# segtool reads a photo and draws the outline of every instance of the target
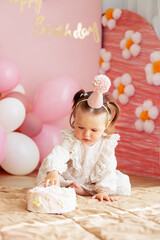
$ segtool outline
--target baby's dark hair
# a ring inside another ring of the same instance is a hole
[[[72,111],[70,117],[70,125],[73,129],[74,127],[74,120],[76,112],[77,107],[80,107],[83,111],[87,111],[94,114],[99,114],[104,112],[107,113],[106,109],[102,106],[102,107],[97,109],[93,108],[90,107],[87,102],[88,97],[93,93],[92,91],[88,92],[86,92],[82,89],[81,89],[74,95],[73,102]],[[110,115],[113,116],[109,125],[109,126],[113,126],[119,117],[120,111],[119,107],[111,95],[112,94],[107,93],[105,94],[103,94],[103,104],[107,109]],[[86,98],[86,102],[85,100]]]

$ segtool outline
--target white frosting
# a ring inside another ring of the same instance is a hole
[[[76,199],[76,194],[74,189],[72,188],[59,187],[55,186],[51,186],[45,187],[40,186],[29,190],[27,194],[28,204],[27,209],[30,211],[44,213],[48,213],[61,214],[69,212],[75,210],[76,204],[77,206]]]

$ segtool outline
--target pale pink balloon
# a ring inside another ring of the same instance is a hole
[[[6,151],[7,140],[5,131],[4,130],[0,124],[0,163],[1,163],[5,155]]]
[[[29,101],[26,96],[26,95],[23,94],[19,92],[10,92],[8,93],[3,97],[6,98],[10,97],[15,98],[21,101],[23,104],[26,110],[26,113],[29,109],[29,104],[30,106]]]
[[[19,128],[18,131],[30,137],[33,137],[39,134],[42,129],[42,122],[40,118],[35,114],[31,112],[28,112],[26,115],[26,116],[22,124]]]
[[[35,96],[32,111],[38,115],[40,115],[39,116],[43,122],[49,122],[47,121],[57,120],[64,117],[70,113],[71,112],[72,100],[74,95],[80,88],[79,84],[72,78],[70,77],[59,77],[46,82],[40,87]]]
[[[8,91],[12,89],[18,85],[20,81],[21,75],[20,77],[20,73],[16,65],[11,62],[10,62],[6,60],[0,60],[0,93]]]
[[[42,163],[43,159],[50,153],[55,145],[59,144],[61,140],[60,129],[59,127],[53,125],[47,124],[43,124],[43,127],[41,132],[36,136],[32,138],[35,142],[37,145],[39,149],[40,155],[40,163]]]

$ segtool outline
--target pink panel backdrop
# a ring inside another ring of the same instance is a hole
[[[160,42],[151,26],[145,19],[133,12],[126,10],[122,10],[122,15],[116,22],[116,27],[110,31],[108,27],[103,27],[103,47],[112,54],[110,70],[106,73],[110,78],[112,82],[111,92],[115,89],[114,80],[126,73],[130,74],[132,78],[132,83],[135,88],[135,92],[134,96],[130,97],[128,103],[124,105],[117,101],[121,109],[121,115],[117,125],[117,129],[121,136],[121,140],[117,148],[118,168],[124,170],[128,173],[156,177],[160,177],[160,113],[154,121],[155,129],[151,134],[144,131],[140,132],[135,127],[135,123],[138,118],[135,113],[136,108],[142,104],[146,100],[151,100],[156,107],[160,110],[160,99],[159,95],[160,91],[160,85],[149,84],[146,79],[145,68],[148,63],[150,63],[150,54],[155,51],[160,51]],[[132,30],[141,33],[142,39],[139,44],[141,48],[139,55],[135,57],[133,56],[129,59],[124,59],[122,56],[122,50],[120,47],[120,42],[124,37],[126,30]],[[160,64],[160,61],[156,63]],[[160,71],[160,69],[156,71]]]
[[[5,96],[5,92],[12,90],[18,84],[20,84],[26,95],[9,93],[8,97],[13,96],[3,101],[17,101],[12,98],[16,98],[25,105],[26,112],[21,127],[19,123],[13,130],[22,132],[13,134],[13,136],[23,136],[24,140],[28,136],[33,147],[35,142],[38,147],[40,155],[40,163],[55,145],[60,142],[60,128],[69,128],[69,116],[71,109],[72,100],[75,92],[82,88],[89,90],[95,75],[97,75],[99,67],[98,63],[101,44],[101,28],[102,0],[4,0],[0,0],[0,7],[0,89],[0,102],[4,105],[1,99]],[[1,166],[7,171],[13,174],[23,174],[22,169],[17,170],[17,161],[21,161],[22,159],[13,158],[13,154],[18,154],[19,149],[13,149],[12,158],[4,158],[4,152],[0,151],[0,158]],[[2,143],[0,148],[6,149],[6,136],[2,129],[0,134]],[[10,127],[13,120],[12,117],[8,117],[7,127]],[[0,114],[3,118],[5,111],[11,112],[8,106]],[[10,165],[14,165],[15,169],[10,170]],[[30,165],[30,171],[33,171],[33,165]]]
[[[20,71],[21,75],[21,83],[24,87],[31,103],[38,88],[42,83],[54,77],[58,77],[62,75],[72,77],[76,81],[84,88],[90,88],[90,84],[93,78],[98,73],[98,64],[99,52],[101,44],[101,0],[58,0],[54,1],[50,0],[44,0],[34,1],[28,0],[24,1],[8,0],[0,0],[0,27],[1,31],[0,38],[0,59],[6,59],[16,64]],[[89,35],[85,35],[90,27]]]

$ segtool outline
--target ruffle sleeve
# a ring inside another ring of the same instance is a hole
[[[95,190],[97,191],[102,190],[106,190],[111,193],[112,192],[114,192],[117,186],[117,176],[116,172],[117,162],[115,155],[115,148],[117,145],[120,138],[119,134],[112,134],[112,135],[104,137],[104,141],[103,144],[98,160],[94,169],[91,174],[91,180],[94,184],[95,182]]]
[[[73,146],[73,145],[76,141],[75,134],[74,136],[74,131],[72,130],[61,130],[61,132],[60,132],[62,137],[62,141],[61,146],[62,146],[66,149],[70,150],[71,146]]]
[[[67,167],[67,163],[69,160],[70,154],[70,150],[72,147],[75,141],[75,139],[74,134],[72,130],[63,130],[62,132],[61,130],[62,139],[63,137],[62,143],[54,147],[52,151],[43,161],[39,170],[38,175],[36,181],[37,183],[45,179],[47,172],[54,171],[52,170],[57,170],[60,174],[66,171]]]
[[[81,145],[82,145],[81,141],[79,141],[76,137],[75,139],[74,131],[72,130],[64,130],[60,132],[62,133],[61,134],[63,138],[62,146],[63,146],[68,149],[69,152],[70,150],[70,157],[73,163],[73,167],[78,171],[79,171],[83,170],[81,168],[81,163],[80,165],[81,159]]]

